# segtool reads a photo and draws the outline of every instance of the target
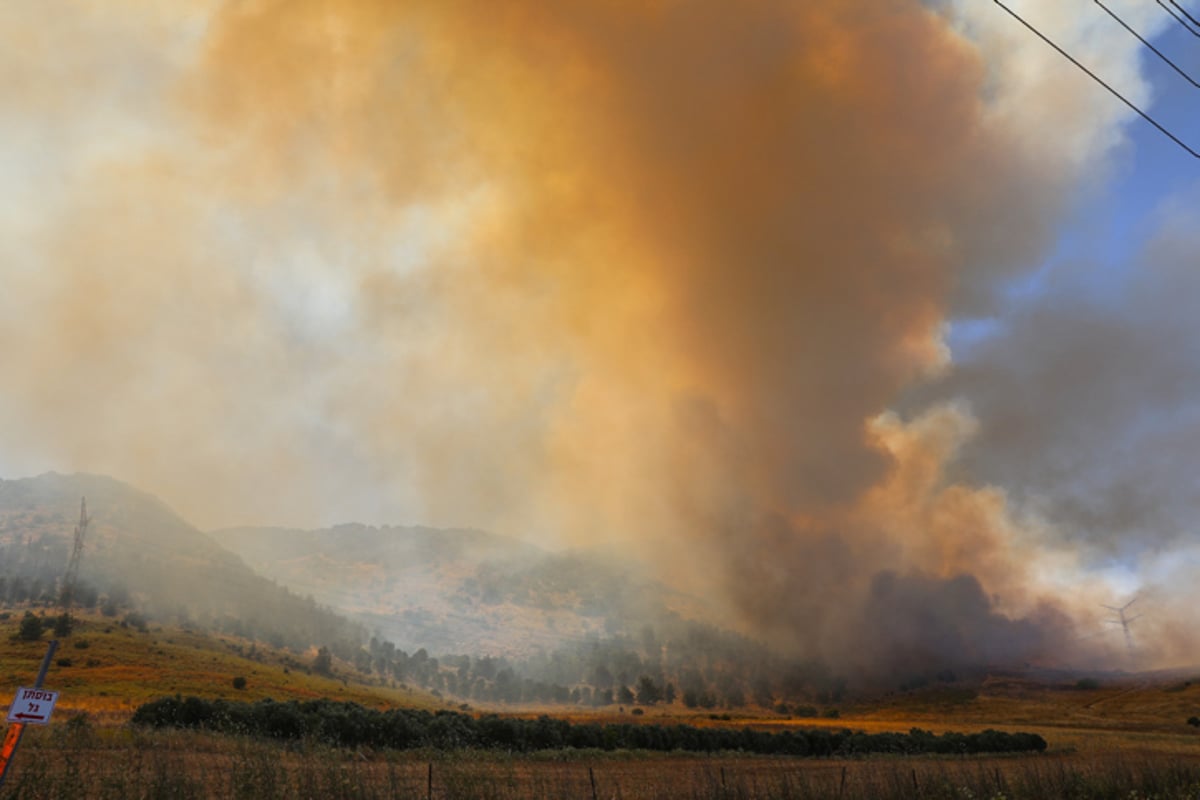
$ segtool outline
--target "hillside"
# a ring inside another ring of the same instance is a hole
[[[64,718],[82,710],[97,718],[123,721],[138,705],[161,696],[178,694],[251,701],[265,698],[303,700],[324,697],[355,702],[372,707],[399,706],[421,708],[447,707],[433,696],[416,689],[367,680],[350,665],[335,658],[331,677],[312,672],[313,652],[296,653],[247,640],[168,624],[140,626],[120,623],[97,614],[80,614],[75,632],[61,641],[46,679],[46,687],[62,693],[56,716]],[[46,651],[49,635],[36,642],[21,641],[15,636],[23,611],[0,611],[0,685],[7,688],[31,684]],[[245,678],[245,688],[234,688],[234,678]],[[0,703],[8,703],[9,696],[2,696]]]
[[[85,607],[106,604],[124,606],[155,617],[254,637],[278,645],[302,649],[323,643],[347,654],[358,648],[364,633],[333,613],[255,573],[244,561],[178,516],[160,500],[112,478],[83,474],[66,476],[50,473],[33,478],[0,481],[0,602],[55,602],[69,556],[81,498],[86,496],[90,518],[79,576],[78,603]]]
[[[127,626],[96,614],[82,614],[76,631],[62,641],[47,676],[46,687],[60,692],[58,722],[81,710],[100,720],[122,721],[140,704],[159,697],[176,695],[248,701],[270,698],[281,701],[326,697],[376,708],[459,708],[459,701],[362,674],[350,663],[334,659],[332,677],[311,671],[314,652],[299,654],[242,639],[171,625]],[[656,704],[635,720],[650,722],[677,722],[774,730],[821,727],[906,731],[914,725],[936,731],[954,730],[975,731],[996,726],[1040,731],[1058,748],[1085,740],[1108,741],[1111,736],[1182,736],[1200,742],[1200,732],[1188,727],[1186,719],[1200,712],[1200,670],[1139,674],[1116,674],[1082,679],[1066,674],[1050,677],[1035,673],[997,673],[970,687],[932,687],[846,703],[838,720],[748,709],[720,715],[685,708],[681,702]],[[0,611],[0,686],[13,687],[30,683],[46,650],[48,636],[37,642],[21,641],[15,636],[22,611]],[[577,721],[633,721],[614,706],[592,709],[547,706],[550,713]],[[236,677],[246,678],[245,688],[233,688]],[[9,698],[0,695],[0,712]],[[525,717],[541,712],[526,709]]]
[[[236,528],[212,532],[212,536],[265,576],[362,620],[402,648],[520,658],[597,637],[639,632],[645,625],[658,623],[666,616],[702,617],[705,611],[701,600],[676,592],[644,575],[635,564],[588,552],[550,553],[525,542],[474,530],[343,525],[328,529]]]

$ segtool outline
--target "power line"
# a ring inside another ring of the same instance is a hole
[[[1193,16],[1175,0],[1168,0],[1168,2],[1187,18],[1193,25],[1200,27],[1200,20],[1198,20]]]
[[[1147,113],[1133,103],[1076,59],[1000,0],[993,1],[1029,30],[1104,88],[1193,157],[1200,161],[1200,152],[1194,150],[1168,130]]]
[[[1100,0],[1093,1],[1140,42],[1154,53],[1194,87],[1200,88],[1200,84],[1136,31]]]
[[[1156,0],[1156,2],[1182,26],[1186,30],[1194,36],[1200,39],[1200,32],[1194,30],[1182,16],[1161,0]],[[1184,15],[1191,19],[1187,12],[1183,11]],[[1171,5],[1177,5],[1172,2]]]

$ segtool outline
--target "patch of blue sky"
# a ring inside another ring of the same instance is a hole
[[[1078,199],[1074,210],[1060,227],[1054,243],[1041,262],[1013,278],[1004,289],[1001,307],[1010,311],[1038,301],[1064,281],[1075,283],[1077,289],[1101,300],[1117,301],[1148,240],[1158,232],[1167,212],[1178,215],[1181,197],[1194,202],[1200,182],[1200,161],[1140,117],[1132,116],[1126,126],[1126,144],[1115,156],[1116,163],[1105,179],[1088,186],[1088,194]],[[1191,148],[1200,153],[1200,91],[1151,51],[1143,47],[1142,71],[1152,88],[1152,103],[1143,110]],[[954,361],[966,361],[975,347],[1004,331],[1011,317],[1002,310],[996,317],[950,320],[944,336]],[[1200,83],[1200,38],[1173,21],[1150,42],[1189,76]],[[1198,19],[1200,10],[1181,2]]]

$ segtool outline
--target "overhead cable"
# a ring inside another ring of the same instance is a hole
[[[1190,147],[1147,113],[1129,100],[1076,59],[1000,0],[992,0],[1029,30],[1104,88],[1194,158],[1200,161],[1200,153]]]
[[[1135,30],[1100,0],[1092,0],[1111,17],[1120,24],[1123,28],[1154,53],[1194,87],[1200,88],[1200,84]]]
[[[1175,0],[1166,0],[1173,6],[1195,26],[1200,27],[1200,20],[1194,17],[1182,6]]]
[[[1179,8],[1188,19],[1192,18],[1176,4],[1173,2],[1169,5],[1161,0],[1156,0],[1156,2],[1182,26],[1186,30],[1194,36],[1200,39],[1200,31],[1195,30],[1184,18],[1180,13],[1174,10],[1171,6]]]

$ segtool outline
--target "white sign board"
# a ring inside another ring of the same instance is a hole
[[[7,716],[7,721],[11,723],[48,724],[52,712],[58,697],[58,692],[35,688],[20,687],[17,691]]]

